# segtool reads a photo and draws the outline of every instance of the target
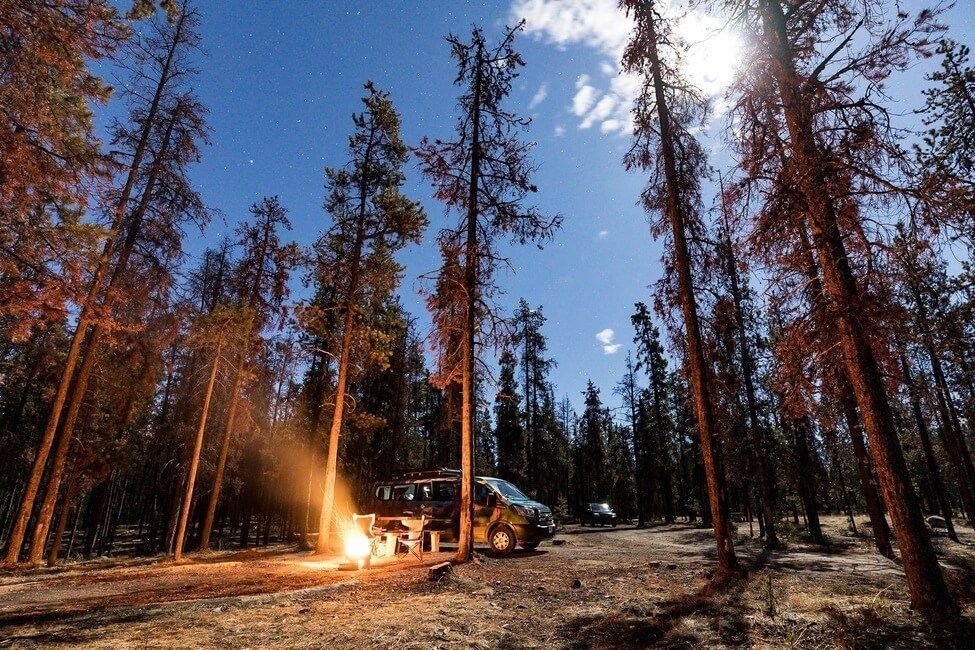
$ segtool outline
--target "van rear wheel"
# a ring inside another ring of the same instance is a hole
[[[509,554],[513,551],[516,544],[516,539],[513,530],[506,525],[499,525],[492,530],[489,540],[490,547],[494,553],[505,555]]]

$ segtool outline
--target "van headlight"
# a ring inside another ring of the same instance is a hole
[[[538,509],[528,506],[515,505],[515,510],[521,515],[529,519],[536,519],[538,516]]]

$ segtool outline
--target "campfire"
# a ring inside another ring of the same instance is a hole
[[[360,569],[369,565],[371,550],[371,545],[370,541],[361,531],[352,529],[348,532],[345,541],[345,556],[352,569]]]
[[[346,562],[340,566],[340,570],[355,570],[364,568],[369,566],[373,549],[372,525],[375,520],[374,515],[362,516],[353,514],[351,525],[343,525],[342,537],[344,541],[344,546]]]

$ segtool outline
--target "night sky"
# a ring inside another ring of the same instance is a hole
[[[197,88],[209,110],[214,142],[192,174],[206,202],[224,215],[202,236],[193,232],[185,244],[193,265],[206,245],[216,245],[263,195],[279,195],[294,225],[293,239],[309,245],[329,223],[322,205],[324,167],[344,165],[346,140],[367,79],[389,92],[402,117],[404,141],[416,146],[423,136],[451,138],[455,124],[456,70],[443,37],[450,32],[467,37],[474,22],[483,27],[490,41],[524,15],[530,21],[516,45],[526,62],[507,107],[533,120],[527,138],[537,143],[532,159],[537,165],[535,203],[544,214],[562,214],[565,227],[542,252],[530,245],[509,250],[515,272],[499,275],[509,310],[522,296],[533,306],[543,305],[550,355],[559,363],[552,375],[559,397],[567,393],[578,409],[587,378],[600,387],[604,401],[616,405],[611,389],[619,381],[633,334],[629,319],[636,301],[652,302],[649,286],[660,276],[661,247],[651,239],[645,214],[635,205],[644,179],[623,171],[620,159],[630,144],[625,122],[634,84],[616,74],[627,25],[612,0],[513,0],[505,2],[331,0],[275,2],[207,0],[202,7],[205,56],[199,63],[202,73]],[[406,269],[401,292],[405,306],[417,317],[422,333],[428,332],[429,318],[417,293],[418,277],[437,268],[439,261],[433,240],[440,226],[456,223],[431,196],[431,189],[410,163],[406,194],[425,203],[431,223],[423,244],[400,255]],[[695,58],[695,77],[717,92],[736,60],[733,34],[708,32],[709,21],[698,18],[690,22],[689,34],[711,49]],[[945,15],[950,37],[971,45],[975,39],[975,4],[965,0]],[[937,64],[931,61],[891,84],[903,112],[919,105],[924,72]],[[717,139],[713,142],[717,164],[726,158]],[[294,299],[305,293],[296,281]],[[909,10],[919,4],[913,1],[902,3]]]

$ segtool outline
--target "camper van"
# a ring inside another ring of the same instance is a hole
[[[530,551],[535,549],[541,541],[554,537],[555,527],[552,512],[548,507],[529,498],[510,482],[497,478],[476,476],[474,488],[474,542],[487,542],[493,551],[499,554],[508,554],[518,545]],[[428,519],[428,529],[442,531],[445,540],[457,539],[459,527],[460,470],[437,468],[400,472],[388,480],[376,482],[373,491],[373,508],[378,517],[418,516],[422,514]]]

